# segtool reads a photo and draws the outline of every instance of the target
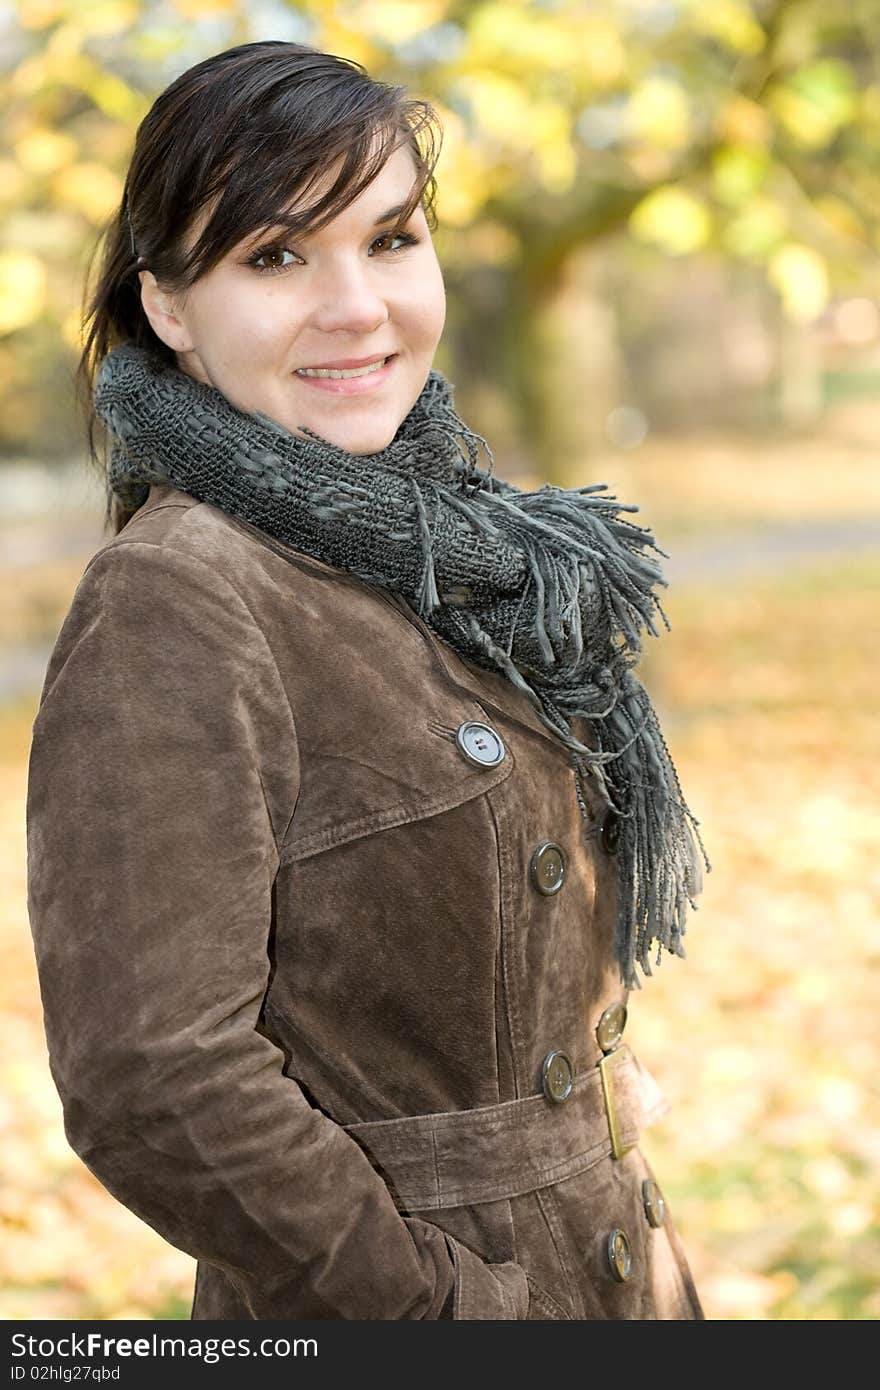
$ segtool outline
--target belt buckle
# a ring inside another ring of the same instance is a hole
[[[605,1110],[611,1145],[611,1155],[613,1159],[619,1159],[635,1147],[635,1143],[626,1144],[622,1143],[620,1126],[616,1109],[613,1077],[612,1073],[615,1062],[624,1056],[625,1048],[617,1047],[604,1054],[597,1064],[601,1078]]]

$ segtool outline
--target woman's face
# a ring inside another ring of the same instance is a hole
[[[215,388],[240,410],[265,412],[295,435],[305,427],[355,455],[375,452],[389,444],[426,382],[446,317],[443,278],[422,207],[396,233],[394,208],[405,202],[414,182],[415,166],[407,148],[398,148],[366,191],[320,231],[295,239],[285,230],[242,241],[180,299],[162,292],[150,271],[140,271],[142,305],[157,336],[175,351],[180,369]],[[332,182],[333,170],[309,191],[312,204]],[[387,358],[387,365],[353,377],[346,373]],[[327,377],[328,370],[346,370],[345,378]],[[199,222],[190,231],[192,245],[203,223]],[[304,375],[320,369],[324,376]]]

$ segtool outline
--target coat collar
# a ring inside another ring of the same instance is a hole
[[[449,680],[465,691],[480,704],[528,729],[541,737],[567,762],[569,754],[540,718],[525,695],[515,689],[502,674],[482,668],[456,652],[419,616],[407,600],[395,592],[367,582],[345,570],[327,563],[297,550],[243,519],[224,512],[224,517],[229,524],[245,531],[258,543],[300,568],[319,573],[334,580],[368,588],[381,600],[396,610],[431,645]],[[165,506],[198,501],[169,484],[153,483],[141,513]],[[575,721],[578,734],[589,746],[594,747],[592,736],[584,721]]]
[[[473,696],[479,703],[525,727],[544,738],[565,761],[570,760],[564,747],[540,718],[525,695],[515,689],[501,673],[482,668],[456,652],[418,615],[406,599],[391,591],[377,590],[381,597],[399,611],[422,635],[434,648],[450,680]]]

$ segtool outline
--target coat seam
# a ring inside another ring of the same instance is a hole
[[[299,840],[293,840],[283,846],[282,865],[297,863],[371,834],[435,816],[477,799],[510,776],[516,764],[510,753],[488,784],[475,778],[463,784],[457,781],[450,782],[440,794],[436,794],[426,802],[400,801],[378,812],[370,812],[352,821],[339,823],[314,830]]]
[[[572,1306],[579,1309],[582,1316],[584,1312],[583,1301],[569,1265],[570,1248],[564,1231],[561,1227],[552,1188],[538,1189],[535,1194],[538,1206],[551,1239],[572,1300]]]
[[[193,503],[175,502],[165,502],[151,507],[145,504],[126,523],[122,530],[127,530],[134,520],[144,518],[165,510],[180,510],[185,512],[193,509]],[[196,499],[194,505],[200,505]],[[118,534],[123,534],[121,530]]]
[[[438,1205],[442,1202],[443,1194],[441,1188],[441,1183],[438,1158],[436,1133],[432,1126],[431,1133],[432,1154],[434,1173],[434,1183],[436,1198]]]

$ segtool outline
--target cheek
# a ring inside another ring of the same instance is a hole
[[[421,276],[409,300],[407,314],[407,322],[413,339],[426,347],[434,348],[442,332],[445,320],[446,307],[445,290],[439,266],[427,277]]]
[[[282,298],[278,295],[228,291],[200,305],[196,318],[196,330],[204,351],[217,362],[227,362],[245,368],[267,358],[277,349],[282,333],[282,324],[287,322],[288,331],[290,326],[282,311]]]
[[[445,323],[446,303],[445,288],[441,273],[438,267],[434,289],[432,297],[433,319],[435,331],[435,336],[439,337]]]

